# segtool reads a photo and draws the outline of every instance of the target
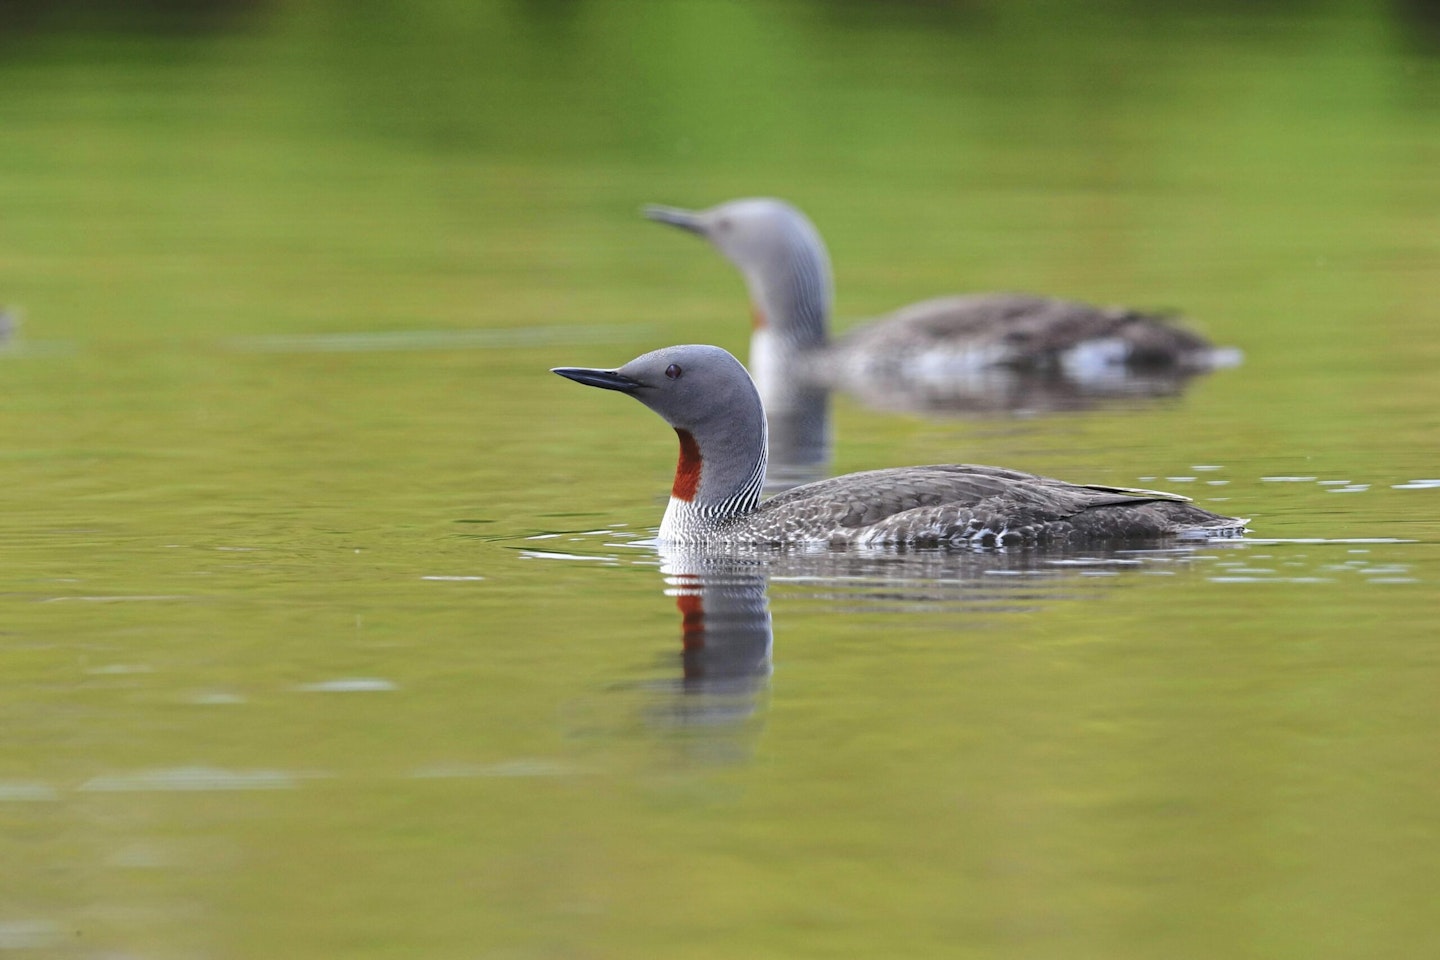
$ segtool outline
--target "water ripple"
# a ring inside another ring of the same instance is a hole
[[[364,692],[385,692],[397,690],[397,685],[390,681],[379,678],[339,678],[331,680],[298,685],[294,689],[300,692],[345,693]]]
[[[52,922],[40,920],[0,921],[0,950],[19,950],[42,949],[55,945],[61,938],[60,928]]]
[[[0,802],[46,802],[55,800],[57,796],[56,791],[47,784],[33,781],[0,781]]]
[[[233,771],[220,768],[193,766],[150,770],[95,777],[82,783],[77,789],[86,792],[184,792],[293,789],[297,787],[301,776],[274,770],[251,770]]]

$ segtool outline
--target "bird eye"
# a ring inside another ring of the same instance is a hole
[[[732,221],[727,217],[722,217],[716,221],[716,225],[717,229],[723,232],[729,231],[732,226]]]
[[[672,380],[678,379],[682,376],[683,372],[682,368],[677,364],[672,363],[666,368],[665,373],[666,377]]]

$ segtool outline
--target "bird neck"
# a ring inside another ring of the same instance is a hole
[[[737,415],[733,410],[715,417],[692,429],[675,428],[679,441],[679,455],[669,503],[660,528],[660,540],[680,542],[703,539],[706,532],[727,521],[747,515],[757,508],[766,473],[767,453],[767,428],[758,400],[751,416]]]
[[[808,225],[791,224],[782,247],[759,268],[747,271],[746,278],[751,298],[754,335],[771,334],[778,350],[798,352],[821,346],[827,341],[833,286],[828,255],[821,239]]]

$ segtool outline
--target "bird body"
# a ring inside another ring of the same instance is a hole
[[[972,375],[989,368],[1074,376],[1111,375],[1117,370],[1195,372],[1237,362],[1237,351],[1216,349],[1198,335],[1175,325],[1164,315],[1044,297],[1008,293],[949,296],[916,303],[858,327],[839,339],[830,339],[829,319],[833,294],[829,257],[821,236],[804,214],[783,200],[756,198],[731,201],[700,212],[661,206],[646,207],[645,216],[704,236],[741,271],[750,293],[753,323],[751,366],[767,365],[755,375],[768,401],[774,370],[784,370],[787,376],[839,388],[879,382],[935,381]]]
[[[758,391],[741,363],[718,346],[684,345],[652,351],[616,369],[556,368],[553,372],[581,383],[628,393],[664,417],[680,437],[680,454],[671,495],[658,535],[663,542],[708,544],[955,545],[1081,544],[1172,537],[1232,537],[1244,534],[1246,521],[1211,513],[1174,494],[1067,482],[1004,468],[957,464],[893,468],[856,473],[800,485],[761,502],[767,455],[766,417]]]
[[[1160,317],[1127,309],[1017,294],[979,294],[942,297],[905,307],[872,324],[862,326],[822,349],[823,360],[813,365],[840,381],[912,376],[930,380],[947,375],[973,374],[995,366],[1028,372],[1086,377],[1121,368],[1136,370],[1195,369],[1211,362],[1215,351],[1199,335],[1164,322]]]

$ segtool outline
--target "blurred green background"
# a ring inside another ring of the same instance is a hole
[[[1440,475],[1440,13],[1426,3],[1019,3],[658,0],[49,3],[0,0],[0,298],[22,321],[0,356],[0,950],[78,957],[1419,957],[1440,950],[1434,616],[1440,598],[1440,487],[1412,483]],[[612,365],[667,342],[714,341],[744,355],[749,325],[740,280],[713,252],[637,217],[645,201],[700,206],[747,194],[784,196],[812,215],[835,257],[839,324],[948,291],[1008,289],[1178,309],[1247,360],[1164,402],[1054,417],[922,420],[837,402],[837,470],[954,460],[1004,464],[1079,480],[1178,488],[1221,510],[1256,517],[1250,544],[1092,567],[1035,560],[1013,592],[992,592],[1016,570],[776,571],[770,582],[776,674],[745,720],[707,730],[656,722],[677,697],[679,618],[652,553],[616,544],[659,523],[675,441],[646,411],[547,375],[554,364]]]

